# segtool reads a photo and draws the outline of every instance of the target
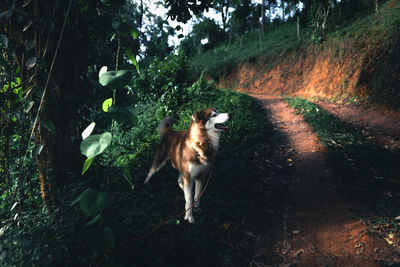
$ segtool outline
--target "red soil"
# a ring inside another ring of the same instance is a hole
[[[323,148],[317,143],[317,139],[310,126],[304,122],[303,118],[277,96],[252,95],[260,100],[271,115],[271,120],[275,125],[277,130],[286,135],[290,143],[290,147],[295,153],[290,160],[294,165],[294,179],[291,179],[289,201],[286,206],[281,240],[277,241],[274,251],[281,256],[284,262],[281,266],[379,266],[378,261],[400,263],[400,251],[397,245],[368,234],[368,227],[362,222],[351,215],[351,209],[359,207],[362,203],[357,203],[342,199],[346,189],[336,172],[329,168],[323,156]],[[384,120],[378,118],[379,111],[360,112],[350,107],[341,107],[329,104],[321,104],[326,108],[342,118],[356,123],[369,125],[372,133],[381,128],[381,123],[393,122],[391,136],[397,136],[400,132],[400,122],[398,114],[387,115]]]

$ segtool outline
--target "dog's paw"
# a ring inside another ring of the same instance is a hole
[[[186,220],[190,223],[195,223],[195,221],[193,215],[185,215],[185,218],[184,219]]]

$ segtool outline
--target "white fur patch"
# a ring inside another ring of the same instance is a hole
[[[222,113],[218,114],[215,118],[215,123],[224,123],[229,120],[229,114],[227,113]]]
[[[228,122],[229,118],[229,114],[227,113],[217,113],[213,112],[206,124],[205,127],[210,138],[214,148],[218,150],[219,145],[220,133],[221,131],[215,128],[215,124]]]
[[[191,175],[191,179],[193,179],[197,178],[197,177],[200,173],[201,172],[207,168],[209,166],[205,165],[201,165],[190,163],[188,164],[189,172]]]

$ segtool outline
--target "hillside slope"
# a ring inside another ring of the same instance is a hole
[[[391,0],[386,3],[379,12],[357,19],[347,26],[339,28],[332,32],[325,34],[323,42],[318,44],[305,41],[300,43],[296,48],[285,54],[279,56],[271,61],[271,57],[260,56],[255,62],[240,62],[229,74],[219,77],[219,86],[248,93],[296,95],[328,97],[342,96],[367,98],[371,101],[398,108],[400,100],[400,0]]]

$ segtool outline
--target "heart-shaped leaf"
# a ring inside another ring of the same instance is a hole
[[[108,68],[107,66],[104,66],[100,69],[98,77],[100,78],[100,77],[103,73],[107,72]]]
[[[28,52],[29,51],[33,48],[34,48],[36,44],[36,40],[34,39],[30,39],[32,40],[27,40],[25,43],[25,48]]]
[[[132,74],[130,71],[126,70],[121,70],[117,71],[108,71],[101,74],[99,78],[99,83],[104,86],[106,86],[112,89],[122,88],[127,85],[131,82]]]
[[[130,126],[133,126],[137,124],[138,120],[137,116],[130,110],[127,108],[125,107],[113,106],[108,109],[108,114],[110,114],[110,116],[118,122],[126,124]]]
[[[56,134],[56,129],[54,123],[51,121],[46,120],[48,121],[43,121],[42,123],[45,128],[50,132],[53,134]]]
[[[30,111],[34,104],[34,101],[27,101],[23,106],[25,114],[26,113],[28,113]]]
[[[87,217],[99,214],[102,211],[110,204],[110,196],[105,192],[99,191],[92,189],[90,189],[83,192],[81,197],[80,200],[80,207],[83,212]]]
[[[35,57],[32,57],[28,58],[26,62],[26,66],[28,70],[32,68],[36,65],[37,61],[37,58]]]
[[[94,122],[92,122],[89,126],[88,125],[84,131],[83,131],[81,135],[82,135],[82,140],[86,139],[93,131],[95,127],[96,123]]]
[[[106,132],[106,133],[94,135],[89,136],[82,141],[80,145],[80,149],[82,154],[86,156],[88,158],[92,158],[102,153],[108,146],[111,142],[112,136],[110,133]]]
[[[108,100],[107,98],[104,102],[103,101],[102,108],[104,112],[108,112],[108,108],[112,106],[113,100],[114,99],[110,98]]]

